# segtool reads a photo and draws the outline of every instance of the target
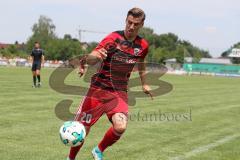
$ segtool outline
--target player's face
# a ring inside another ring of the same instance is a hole
[[[137,35],[140,28],[142,28],[142,27],[144,23],[141,17],[140,18],[136,18],[131,15],[129,15],[126,20],[125,34],[126,38],[130,39],[134,39]]]
[[[39,49],[37,48],[41,48],[40,47],[39,43],[35,43],[34,47],[35,45],[35,48]]]

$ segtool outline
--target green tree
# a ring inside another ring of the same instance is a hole
[[[172,58],[176,58],[177,62],[182,63],[184,63],[184,57],[192,57],[197,60],[196,61],[203,57],[211,57],[211,56],[208,51],[203,50],[196,47],[189,42],[185,40],[180,40],[178,36],[176,34],[172,33],[161,34],[159,35],[154,33],[153,29],[145,27],[140,30],[140,36],[144,37],[149,43],[150,47],[149,48],[149,53],[147,57],[148,62],[149,61],[153,61],[162,63],[167,59]],[[184,54],[188,52],[188,55]]]
[[[8,57],[9,58],[14,56],[9,52],[7,48],[3,48],[5,49],[0,49],[0,55],[5,56],[3,57]]]
[[[147,27],[143,27],[140,31],[139,34],[140,36],[145,38],[148,42],[149,44],[154,45],[155,43],[156,35],[154,33],[153,29]]]
[[[178,43],[178,36],[172,33],[168,33],[166,34],[162,34],[158,36],[158,40],[156,41],[157,43],[156,42],[157,47],[164,47],[168,49],[170,51],[176,50]]]
[[[72,40],[72,36],[69,34],[65,34],[63,39],[66,40]]]
[[[83,54],[83,52],[81,48],[80,43],[78,41],[62,39],[52,39],[54,40],[50,40],[46,47],[47,49],[47,57],[45,58],[49,59],[66,60],[67,60],[75,56],[77,56]]]
[[[29,39],[28,38],[27,45],[27,51],[30,53],[33,47],[35,42],[38,41],[41,45],[42,48],[45,48],[49,41],[55,39],[57,39],[57,37],[55,33],[55,28],[56,28],[51,19],[45,16],[41,15],[39,19],[38,18],[38,22],[33,25],[32,30],[33,33]]]
[[[18,52],[17,47],[16,45],[11,45],[6,49],[12,54],[16,54]]]
[[[1,49],[0,50],[0,54],[6,57],[12,58],[18,56],[18,57],[27,58],[27,55],[23,45],[15,44],[11,44],[13,45],[9,45],[7,48]]]

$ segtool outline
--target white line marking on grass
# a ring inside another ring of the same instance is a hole
[[[227,136],[222,139],[219,140],[213,143],[207,144],[209,145],[201,146],[199,147],[189,152],[188,152],[181,156],[178,156],[169,158],[169,160],[183,160],[191,157],[201,153],[206,152],[210,149],[214,148],[220,145],[235,139],[240,136],[240,135],[230,135],[232,136]]]

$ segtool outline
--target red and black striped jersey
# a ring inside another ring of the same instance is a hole
[[[139,36],[137,36],[135,40],[131,41],[127,40],[124,36],[124,31],[117,31],[110,34],[101,41],[95,49],[96,50],[100,50],[98,49],[105,48],[107,51],[107,58],[103,60],[99,69],[97,73],[93,75],[91,85],[99,87],[104,89],[115,90],[120,90],[127,91],[127,86],[130,75],[138,59],[142,58],[144,59],[148,52],[148,45],[147,41]]]

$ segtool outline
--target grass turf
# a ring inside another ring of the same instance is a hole
[[[169,93],[155,98],[153,101],[148,97],[137,99],[136,106],[130,106],[131,118],[126,132],[118,143],[107,149],[104,155],[106,160],[132,160],[136,159],[141,160],[169,160],[173,158],[196,160],[240,160],[240,127],[239,123],[240,119],[240,79],[236,78],[230,78],[199,76],[180,76],[166,75],[160,79],[173,84],[173,90]],[[57,118],[54,111],[56,104],[64,99],[69,99],[74,100],[70,111],[74,112],[78,104],[82,97],[74,95],[65,95],[52,90],[49,86],[48,81],[53,69],[42,69],[42,76],[43,87],[35,89],[31,88],[32,79],[30,69],[28,68],[12,68],[0,67],[0,124],[1,128],[0,137],[0,159],[5,160],[56,160],[65,159],[69,149],[60,142],[58,131],[63,121]],[[100,141],[110,124],[104,115],[93,127],[77,159],[81,160],[86,159],[91,159],[91,149]],[[236,138],[202,152],[194,154],[187,158],[184,156],[188,153],[199,148],[212,144],[230,135],[237,135]],[[86,85],[73,71],[67,78],[65,84],[82,85]]]

